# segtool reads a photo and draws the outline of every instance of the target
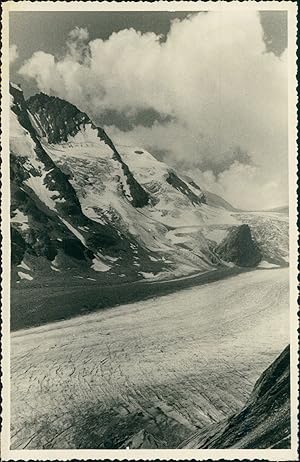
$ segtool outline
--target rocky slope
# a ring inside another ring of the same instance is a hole
[[[27,257],[48,270],[56,268],[57,272],[79,266],[86,270],[93,268],[102,272],[110,268],[110,262],[121,261],[125,258],[127,263],[134,263],[134,253],[150,262],[148,254],[136,243],[133,237],[124,234],[104,220],[101,222],[93,220],[84,213],[75,190],[69,179],[68,175],[59,168],[43,148],[40,137],[32,124],[33,116],[28,110],[22,94],[17,87],[11,87],[12,99],[10,122],[11,185],[12,263],[18,265]],[[32,257],[41,257],[39,260]]]
[[[288,264],[288,217],[281,213],[250,213],[237,211],[220,197],[203,191],[199,185],[153,157],[149,152],[139,147],[115,145],[102,128],[96,127],[86,114],[68,102],[40,93],[25,101],[21,88],[11,84],[10,146],[11,186],[12,294],[14,306],[21,310],[23,294],[18,289],[66,286],[71,287],[78,285],[78,279],[87,286],[95,284],[116,284],[133,281],[170,279],[231,266],[249,266],[241,256],[247,252],[251,267],[259,263],[259,252],[263,264],[280,266]],[[241,239],[242,230],[250,229],[245,239]]]
[[[290,349],[288,345],[277,359],[265,370],[256,383],[252,392],[246,404],[240,412],[221,422],[202,429],[179,446],[182,448],[222,449],[229,448],[236,448],[243,449],[252,448],[261,449],[266,448],[281,449],[290,448]]]
[[[262,255],[258,246],[253,239],[249,225],[245,224],[231,228],[226,237],[215,249],[215,252],[225,261],[230,262],[242,267],[255,267],[260,263]]]

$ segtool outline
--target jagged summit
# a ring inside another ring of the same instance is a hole
[[[62,141],[68,142],[68,136],[74,136],[79,132],[82,127],[91,122],[87,115],[79,110],[76,106],[57,97],[53,96],[49,96],[44,93],[39,93],[29,98],[26,102],[28,108],[31,114],[35,116],[38,125],[46,136],[49,143],[58,143]]]
[[[111,152],[112,159],[115,160],[119,168],[119,177],[124,177],[127,184],[122,183],[122,190],[135,207],[144,207],[149,201],[149,197],[145,190],[140,186],[131,173],[128,167],[123,161],[111,140],[103,129],[95,126],[88,116],[72,104],[57,97],[47,95],[42,92],[29,98],[27,104],[35,126],[41,137],[46,137],[47,143],[52,144],[79,142],[91,143],[104,142],[108,147]],[[101,152],[99,148],[99,157],[101,156]]]

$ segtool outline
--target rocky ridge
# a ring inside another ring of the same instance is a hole
[[[211,425],[201,430],[193,435],[181,444],[179,448],[186,448],[211,449],[215,448],[222,449],[230,448],[247,449],[263,449],[267,448],[278,449],[290,448],[290,437],[291,427],[290,418],[290,348],[288,345],[279,356],[263,373],[257,381],[251,394],[242,410],[238,413],[219,423]]]

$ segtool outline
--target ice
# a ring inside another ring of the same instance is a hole
[[[125,146],[121,145],[116,145],[116,146],[122,157],[125,162],[129,167],[138,181],[142,184],[150,181],[154,182],[157,181],[159,182],[168,175],[169,166],[168,168],[165,163],[161,162],[156,159],[148,152],[144,149],[136,147]],[[142,152],[142,154],[136,154],[136,151]]]
[[[142,411],[142,425],[153,428],[159,415],[158,427],[168,445],[175,430],[165,416],[188,420],[187,424],[203,426],[221,420],[243,406],[258,378],[289,342],[289,273],[287,268],[274,271],[262,269],[167,295],[153,298],[38,327],[13,332],[11,338],[11,382],[13,401],[11,420],[14,429],[11,444],[20,449],[35,449],[41,447],[41,441],[49,443],[49,449],[71,448],[79,433],[90,434],[90,416],[94,419],[97,410],[97,434],[101,437],[107,429],[109,415],[123,415],[122,430],[133,432],[124,410],[129,408],[132,415]],[[62,439],[57,439],[58,430],[64,433]],[[38,434],[38,439],[29,439]]]

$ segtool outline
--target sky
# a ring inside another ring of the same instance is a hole
[[[248,11],[239,12],[126,12],[10,12],[10,44],[11,80],[22,85],[26,97],[39,91],[66,99],[88,114],[95,123],[103,126],[115,144],[141,146],[180,172],[189,175],[203,188],[219,194],[238,208],[259,210],[288,204],[287,79],[287,20],[285,11],[267,12]]]

